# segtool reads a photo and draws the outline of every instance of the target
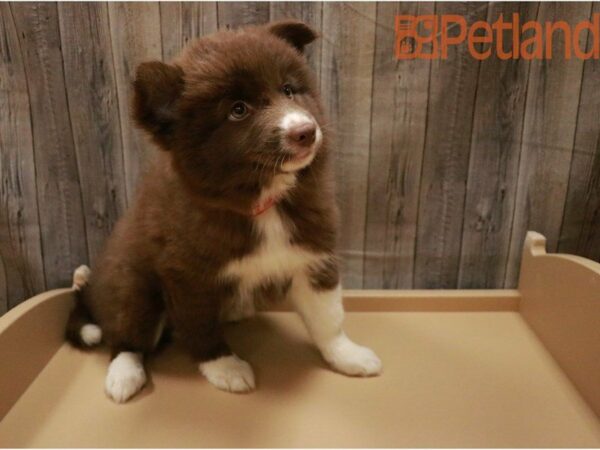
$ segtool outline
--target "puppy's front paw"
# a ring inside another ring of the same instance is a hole
[[[334,339],[330,342],[322,347],[322,354],[326,361],[336,370],[347,375],[356,376],[372,376],[379,375],[382,369],[382,365],[381,361],[371,349],[355,344],[343,334]]]
[[[235,355],[231,355],[218,358],[214,360],[203,362],[199,364],[199,370],[207,379],[212,384],[219,389],[226,391],[238,393],[251,391],[255,388],[255,384],[253,371],[250,365]]]
[[[146,382],[146,376],[142,362],[141,354],[129,352],[122,352],[110,363],[105,383],[105,391],[108,397],[117,403],[121,403],[125,402],[143,388]]]

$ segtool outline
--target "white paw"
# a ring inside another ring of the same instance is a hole
[[[246,362],[242,360],[235,355],[229,355],[218,358],[214,360],[204,362],[199,364],[199,370],[207,379],[212,384],[219,389],[231,392],[247,392],[253,390],[255,387],[254,375],[251,366]]]
[[[146,376],[142,362],[142,357],[140,353],[125,352],[121,352],[112,361],[109,366],[105,384],[105,391],[108,397],[119,404],[125,402],[142,389],[146,382]]]
[[[382,369],[382,365],[381,361],[371,349],[355,344],[343,334],[322,346],[321,350],[324,358],[333,368],[342,373],[353,376],[372,376],[380,374]]]

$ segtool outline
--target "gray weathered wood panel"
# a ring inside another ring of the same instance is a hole
[[[7,271],[3,259],[1,252],[0,254],[0,315],[1,315],[8,311],[9,306],[8,301],[9,303],[8,281],[9,282]],[[18,294],[16,297],[17,298],[21,297]],[[3,223],[2,226],[6,226]]]
[[[163,60],[169,61],[176,57],[184,46],[191,40],[216,31],[217,29],[217,4],[213,2],[204,2],[200,3],[192,2],[160,2],[160,8]]]
[[[217,16],[218,28],[223,29],[230,29],[239,27],[245,25],[263,24],[269,22],[270,12],[269,2],[217,2]]]
[[[81,186],[66,93],[57,10],[56,3],[28,3],[11,5],[23,58],[30,102],[30,118],[33,134],[35,172],[44,267],[47,289],[68,285],[71,279],[73,268],[88,260],[88,256],[82,202]]]
[[[81,185],[89,258],[92,264],[100,252],[116,221],[124,213],[126,205],[125,180],[118,101],[107,7],[105,3],[83,3],[67,2],[58,4],[67,96]]]
[[[11,8],[8,3],[1,3],[0,9],[0,216],[0,315],[19,301],[45,289],[45,278],[42,254],[36,183],[32,128],[31,126],[29,92],[25,75],[24,61]]]
[[[466,45],[450,47],[448,58],[452,63],[442,59],[432,60],[428,101],[427,125],[419,205],[414,284],[415,288],[453,288],[457,287],[461,234],[463,226],[464,206],[469,160],[469,154],[475,95],[480,63],[468,54]],[[436,3],[435,14],[456,14],[464,16],[468,24],[486,19],[487,3]]]
[[[182,2],[173,1],[159,2],[162,44],[162,57],[163,61],[170,61],[178,55],[183,45],[183,17]]]
[[[317,77],[337,144],[335,158],[338,198],[342,216],[340,243],[345,286],[376,288],[448,287],[493,288],[516,286],[523,235],[528,228],[547,234],[550,249],[573,253],[600,260],[600,66],[598,60],[563,59],[563,33],[555,33],[552,61],[501,60],[494,56],[481,62],[471,57],[464,43],[451,49],[447,60],[397,61],[394,55],[396,14],[462,14],[470,24],[476,20],[495,21],[501,12],[506,20],[515,11],[521,15],[521,23],[536,17],[539,22],[565,20],[572,25],[600,11],[600,5],[589,3],[453,3],[163,2],[159,3],[1,3],[0,12],[0,314],[29,296],[48,288],[68,285],[74,267],[94,260],[112,228],[132,198],[146,158],[156,150],[130,120],[131,82],[140,61],[173,59],[190,40],[223,29],[287,18],[301,19],[319,31],[321,38],[307,48],[307,59]],[[592,46],[592,38],[584,31],[580,43]]]
[[[481,61],[475,107],[469,165],[458,285],[462,288],[491,288],[503,285],[510,241],[520,153],[524,111],[530,62],[524,59],[501,60],[496,57]],[[512,13],[518,13],[523,21],[535,20],[538,8],[536,3],[491,3],[487,20],[489,24],[495,22],[501,13],[504,17],[512,17]],[[507,40],[505,51],[512,49],[512,41]]]
[[[341,209],[342,227],[340,243],[341,255],[344,261],[344,279],[348,287],[361,288],[363,283],[363,260],[367,198],[367,190],[373,69],[375,41],[375,25],[376,3],[324,3],[323,8],[323,43],[321,67],[321,88],[336,137],[336,151],[335,158],[337,182],[337,197]]]
[[[600,60],[588,59],[584,64],[581,94],[578,108],[576,133],[569,179],[568,190],[558,249],[560,252],[573,253],[596,260],[600,260],[600,186]],[[586,51],[591,51],[593,36],[589,34]],[[593,13],[600,13],[600,3],[593,3]]]
[[[433,14],[433,3],[380,3],[377,7],[377,23],[376,50],[373,71],[373,109],[371,119],[371,130],[365,246],[364,251],[364,288],[410,288],[413,284],[413,276],[420,182],[425,141],[427,113],[427,101],[431,64],[430,60],[415,60],[399,61],[394,57],[395,33],[394,17],[398,14],[422,15]]]
[[[524,119],[524,125],[516,200],[505,286],[515,286],[518,279],[522,246],[527,230],[533,229],[545,235],[548,241],[548,252],[555,252],[557,248],[567,191],[582,79],[583,61],[575,58],[568,61],[559,55],[547,60],[533,60],[531,64]],[[573,25],[590,17],[591,3],[551,3],[541,2],[538,16],[538,22],[563,20]],[[557,55],[563,52],[564,38],[563,33],[556,33],[553,41]],[[582,49],[587,41],[583,40]]]

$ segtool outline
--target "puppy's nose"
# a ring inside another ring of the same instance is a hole
[[[289,129],[287,133],[287,137],[293,144],[301,146],[307,147],[313,144],[315,140],[316,134],[316,125],[311,122],[306,122],[301,124],[295,125]]]

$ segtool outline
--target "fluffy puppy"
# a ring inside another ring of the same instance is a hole
[[[366,376],[380,373],[381,362],[371,350],[353,343],[342,331],[343,311],[338,266],[335,254],[337,215],[334,199],[330,141],[314,77],[307,65],[302,49],[316,38],[316,33],[302,22],[287,21],[232,31],[224,31],[196,40],[173,63],[151,62],[139,65],[134,86],[133,117],[139,126],[147,131],[161,150],[141,180],[134,203],[117,225],[92,273],[80,267],[74,279],[78,300],[68,323],[67,336],[77,346],[90,346],[103,341],[113,350],[104,390],[115,402],[124,402],[142,388],[146,380],[142,358],[153,351],[165,329],[169,329],[199,364],[199,371],[217,388],[234,392],[248,391],[256,387],[251,366],[233,353],[224,339],[222,321],[240,319],[254,313],[256,299],[290,297],[325,360],[337,371],[350,375]]]

